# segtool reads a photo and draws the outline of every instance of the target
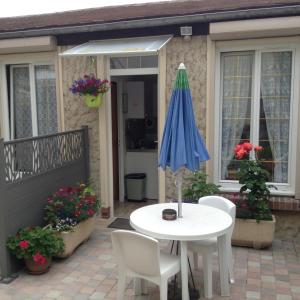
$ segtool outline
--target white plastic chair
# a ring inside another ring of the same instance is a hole
[[[126,284],[126,277],[137,278],[150,281],[160,286],[160,300],[167,300],[168,288],[168,279],[180,271],[180,257],[171,255],[160,252],[158,240],[135,232],[123,230],[117,230],[112,233],[112,243],[114,251],[118,264],[119,270],[118,279],[117,300],[124,299]]]
[[[212,238],[205,240],[190,242],[188,246],[189,250],[193,252],[194,266],[198,269],[198,254],[202,255],[203,262],[204,284],[204,293],[206,298],[212,298],[212,254],[218,251],[217,242],[217,238]],[[232,258],[232,254],[231,239],[235,223],[236,207],[232,202],[227,199],[223,197],[217,196],[207,196],[199,199],[198,203],[204,205],[210,206],[221,210],[227,213],[232,217],[233,221],[232,225],[226,236],[227,251],[228,259],[229,277],[230,283],[234,283],[233,263]]]

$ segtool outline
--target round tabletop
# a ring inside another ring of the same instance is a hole
[[[142,207],[134,211],[130,216],[130,225],[139,232],[159,239],[165,239],[187,241],[205,239],[222,235],[227,231],[232,224],[232,220],[231,216],[219,209],[204,205],[183,203],[182,206],[182,211],[183,217],[172,221],[169,221],[162,219],[162,211],[167,208],[171,208],[177,211],[178,203],[165,203],[161,204],[156,204]]]

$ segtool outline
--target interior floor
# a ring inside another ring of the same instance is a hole
[[[146,200],[148,201],[138,202],[130,201],[121,202],[117,201],[115,202],[114,211],[114,216],[117,217],[129,218],[131,213],[135,210],[141,207],[154,204],[156,204],[159,202],[156,200]]]

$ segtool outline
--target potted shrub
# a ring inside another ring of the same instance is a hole
[[[258,249],[270,246],[273,240],[275,228],[275,218],[271,213],[269,205],[270,191],[271,185],[267,186],[267,182],[269,177],[269,172],[265,169],[259,156],[259,153],[264,149],[260,146],[254,146],[248,142],[236,145],[234,150],[236,159],[240,161],[240,167],[237,173],[238,180],[241,185],[240,192],[241,198],[237,202],[237,216],[232,241],[234,245],[245,246],[250,246]]]
[[[62,252],[64,248],[64,245],[62,239],[56,235],[55,231],[51,228],[47,227],[43,228],[39,227],[28,227],[19,230],[14,236],[10,236],[7,241],[7,246],[11,252],[13,254],[19,259],[24,259],[25,265],[29,273],[36,275],[42,274],[48,271],[52,261],[52,257]]]
[[[185,178],[188,182],[188,186],[183,190],[183,195],[185,199],[185,202],[198,203],[199,198],[219,193],[220,191],[218,186],[212,183],[207,183],[207,176],[205,173],[201,172],[194,172],[192,176]]]
[[[77,80],[73,81],[71,88],[70,86],[70,90],[73,94],[77,94],[83,96],[84,96],[85,102],[86,105],[91,108],[96,108],[102,105],[103,96],[109,89],[110,84],[108,80],[104,79],[105,80],[98,79],[92,74],[89,75],[84,75],[84,77]]]
[[[75,187],[62,187],[50,197],[48,199],[48,203],[45,209],[45,219],[63,240],[65,247],[63,252],[56,255],[59,257],[66,257],[72,254],[76,247],[89,238],[95,226],[95,216],[99,209],[99,203],[91,187],[83,184]]]

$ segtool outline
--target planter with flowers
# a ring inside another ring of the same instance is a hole
[[[62,187],[48,199],[48,204],[45,209],[45,219],[63,240],[65,246],[64,251],[55,256],[62,258],[70,256],[77,247],[83,242],[88,239],[95,227],[95,216],[99,209],[99,203],[91,187],[82,184],[75,187]]]
[[[95,75],[91,74],[89,75],[84,75],[84,77],[77,80],[73,81],[71,88],[70,86],[70,90],[73,94],[77,94],[83,96],[84,96],[85,102],[86,105],[91,108],[96,108],[100,106],[101,106],[103,99],[103,95],[109,90],[110,84],[106,79],[102,80],[95,77]]]
[[[259,154],[264,149],[260,146],[254,146],[248,142],[236,145],[234,152],[235,152],[235,158],[240,161],[240,167],[237,174],[240,185],[241,183],[240,193],[242,197],[237,203],[237,217],[233,234],[232,241],[233,245],[253,247],[256,249],[264,248],[270,246],[273,240],[275,228],[275,219],[271,212],[269,205],[270,188],[275,187],[267,184],[269,173],[263,166],[263,161],[259,158]]]
[[[45,273],[49,270],[53,256],[57,255],[63,251],[64,247],[63,240],[58,236],[52,228],[48,227],[43,228],[39,227],[28,227],[19,230],[14,236],[10,236],[7,241],[7,246],[11,252],[13,254],[19,259],[24,259],[25,265],[27,269],[30,274],[37,275]]]

